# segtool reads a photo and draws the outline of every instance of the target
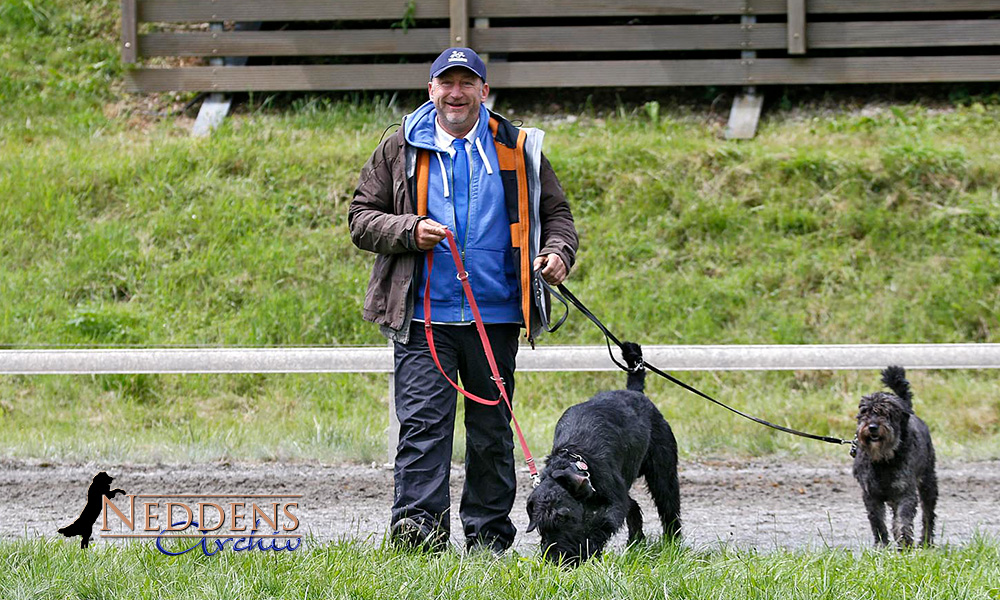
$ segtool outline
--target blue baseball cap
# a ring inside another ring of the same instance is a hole
[[[461,47],[453,47],[442,52],[435,60],[430,69],[430,78],[432,79],[440,75],[447,70],[454,67],[462,67],[468,69],[478,76],[485,82],[487,70],[485,64],[475,51],[469,48]]]

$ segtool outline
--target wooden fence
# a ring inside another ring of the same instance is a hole
[[[489,75],[492,88],[719,86],[1000,81],[1000,0],[503,0],[187,0],[122,0],[122,50],[124,62],[136,64],[125,76],[129,92],[181,91],[295,91],[424,89],[430,61],[447,46],[469,46],[490,57]],[[221,57],[252,57],[246,66],[219,65]],[[234,23],[263,24],[261,28],[236,29]]]

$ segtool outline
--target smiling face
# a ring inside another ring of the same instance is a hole
[[[478,119],[480,106],[487,98],[490,86],[468,69],[458,67],[447,70],[428,83],[429,96],[437,111],[437,121],[446,132],[455,137],[464,137],[472,128]]]

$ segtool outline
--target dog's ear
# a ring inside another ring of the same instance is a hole
[[[537,525],[535,521],[535,503],[533,499],[529,499],[526,508],[529,515],[529,523],[528,527],[526,531],[530,532],[536,529]]]
[[[568,469],[562,469],[554,472],[552,477],[576,498],[579,500],[587,499],[596,492],[591,483],[590,478]]]

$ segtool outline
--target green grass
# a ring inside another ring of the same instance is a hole
[[[996,540],[977,538],[965,546],[904,553],[885,551],[759,552],[726,548],[704,552],[671,545],[642,547],[604,556],[573,571],[546,564],[537,555],[507,556],[499,560],[448,553],[437,558],[400,553],[388,547],[361,542],[341,542],[309,546],[292,553],[220,553],[210,558],[190,554],[172,558],[160,554],[152,544],[133,544],[122,547],[100,545],[83,552],[71,542],[38,539],[16,542],[0,542],[0,589],[9,600],[151,598],[159,599],[274,598],[345,598],[388,599],[417,598],[568,598],[581,599],[636,598],[859,599],[994,599],[1000,597],[1000,554]]]
[[[4,378],[0,390],[0,456],[45,461],[157,462],[266,461],[385,461],[388,423],[388,377],[384,375],[308,375],[240,375],[22,376]],[[823,435],[851,439],[858,397],[877,388],[877,372],[745,373],[680,373],[681,378],[739,409],[783,425]],[[773,456],[846,458],[846,448],[779,433],[743,419],[656,377],[650,377],[647,390],[673,427],[683,458]],[[939,457],[952,459],[989,459],[998,457],[997,415],[1000,410],[995,392],[1000,374],[914,371],[909,375],[916,391],[915,409],[930,425]],[[555,424],[561,412],[596,390],[621,387],[623,375],[608,373],[523,374],[518,377],[515,410],[534,455],[543,456],[549,451]],[[461,461],[465,451],[461,409],[454,458]]]
[[[769,108],[754,141],[724,142],[705,103],[688,108],[681,101],[609,106],[584,101],[574,122],[534,110],[534,95],[501,93],[497,110],[547,129],[546,149],[570,199],[582,238],[578,262],[567,284],[621,337],[645,344],[1000,342],[1000,97],[995,91],[974,95],[955,88],[952,99],[920,103],[885,102],[840,111],[832,100]],[[351,245],[345,218],[360,167],[398,113],[384,97],[361,94],[254,97],[207,140],[189,137],[190,121],[164,114],[191,96],[129,97],[120,90],[124,68],[117,55],[117,2],[4,0],[0,7],[0,314],[0,345],[8,347],[305,346],[384,345],[377,328],[359,318],[372,258]],[[206,376],[0,377],[0,445],[2,456],[43,460],[375,460],[382,456],[387,418],[385,376]],[[734,406],[796,428],[849,438],[857,397],[878,387],[877,372],[679,374]],[[1000,410],[993,371],[912,372],[918,405],[944,457],[1000,457]],[[656,379],[649,392],[674,425],[685,455],[830,454],[842,450],[761,429]],[[621,387],[620,374],[521,374],[516,401],[532,447],[543,452],[560,411],[601,388]],[[578,314],[545,344],[599,344],[601,334]],[[399,105],[407,109],[420,99],[406,94]]]

